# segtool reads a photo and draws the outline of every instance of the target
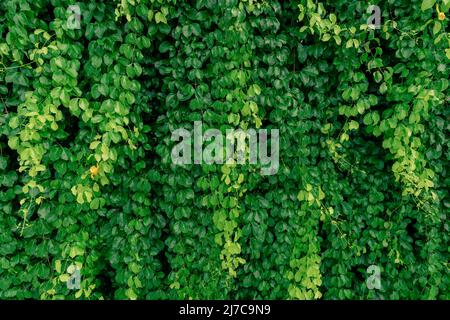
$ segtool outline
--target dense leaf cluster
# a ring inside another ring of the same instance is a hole
[[[165,0],[78,1],[81,14],[80,28],[71,28],[67,21],[73,18],[69,0],[5,0],[0,3],[0,271],[0,298],[165,299],[449,299],[449,157],[449,73],[448,0],[398,0],[376,1],[382,12],[381,28],[372,30],[367,24],[366,1],[335,1],[209,0],[187,1]],[[193,129],[194,121],[202,121],[204,129],[259,128],[280,130],[280,166],[276,175],[260,175],[260,165],[174,165],[171,161],[171,132],[179,128]],[[369,290],[367,268],[373,264],[381,270],[381,288]],[[81,272],[81,288],[73,291],[66,284],[75,267]]]

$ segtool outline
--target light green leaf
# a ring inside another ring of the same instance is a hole
[[[61,273],[61,262],[60,260],[56,260],[55,263],[55,268],[56,272]]]
[[[359,123],[353,120],[351,122],[350,120],[349,127],[350,130],[357,129],[359,128]]]
[[[167,24],[167,22],[166,18],[161,12],[157,12],[155,16],[155,20],[157,24],[162,23]]]
[[[439,21],[435,21],[433,29],[433,34],[437,34],[441,29],[442,26],[440,22]]]
[[[424,11],[430,9],[436,2],[436,0],[423,0],[421,7],[421,10]]]
[[[16,116],[15,116],[11,118],[9,122],[9,126],[13,129],[16,129],[19,125],[19,118]]]

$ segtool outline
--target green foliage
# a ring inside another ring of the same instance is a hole
[[[368,3],[360,1],[332,1],[201,0],[197,1],[151,0],[84,1],[79,4],[82,16],[80,29],[67,27],[69,0],[5,0],[0,6],[0,299],[102,299],[400,299],[450,299],[448,215],[449,211],[449,81],[450,37],[448,27],[449,0],[393,0],[381,2],[382,23],[380,30],[366,26]],[[274,176],[261,176],[259,165],[173,165],[170,160],[172,130],[180,128],[191,129],[194,121],[202,121],[205,129],[257,128],[280,129],[280,168]],[[372,264],[381,267],[381,290],[368,290],[366,268]],[[70,291],[65,284],[76,267],[81,271],[81,288]]]

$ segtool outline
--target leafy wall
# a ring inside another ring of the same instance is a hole
[[[381,28],[373,30],[366,25],[368,3],[361,1],[161,0],[78,1],[82,19],[79,28],[71,28],[67,21],[74,22],[69,0],[3,0],[0,9],[0,298],[167,299],[449,299],[450,280],[448,275],[449,245],[449,79],[450,37],[448,27],[449,0],[401,0],[373,1],[381,10]],[[259,165],[173,165],[170,159],[172,131],[181,127],[191,129],[197,120],[206,128],[276,128],[280,130],[280,167],[276,175],[261,176]],[[381,270],[381,288],[369,290],[367,268],[373,264]],[[75,267],[81,272],[80,290],[70,290],[66,284]]]

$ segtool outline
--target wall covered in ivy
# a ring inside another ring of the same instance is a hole
[[[326,1],[218,0],[179,1],[173,0],[79,0],[2,0],[0,10],[0,299],[449,299],[449,169],[449,83],[450,67],[449,0]],[[181,128],[192,130],[196,121],[225,133],[227,129],[279,129],[279,168],[275,174],[261,175],[261,163],[176,165],[171,161],[172,131]],[[379,8],[379,26],[367,23]],[[79,284],[70,282],[78,272]]]

